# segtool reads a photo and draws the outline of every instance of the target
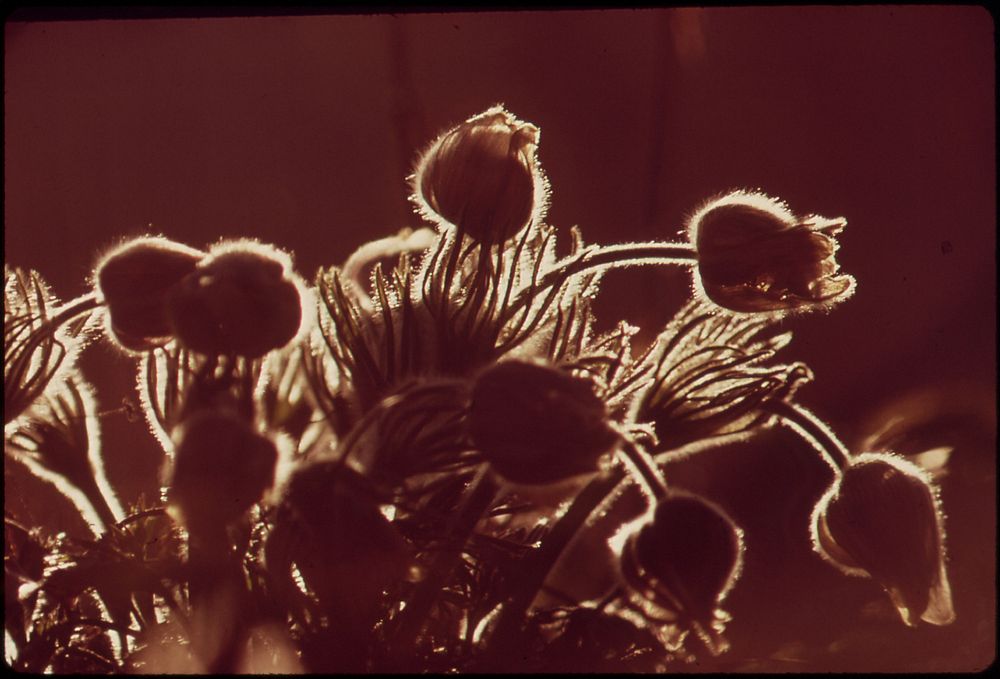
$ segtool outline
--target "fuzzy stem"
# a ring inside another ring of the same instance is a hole
[[[573,256],[565,259],[542,276],[538,283],[519,294],[505,311],[502,320],[507,322],[518,309],[531,304],[538,294],[557,285],[561,286],[571,277],[590,272],[605,269],[644,265],[675,265],[690,266],[697,263],[697,252],[693,245],[686,243],[640,242],[597,247],[592,246]]]
[[[809,410],[800,405],[780,400],[765,403],[765,408],[779,417],[783,423],[797,433],[817,451],[826,463],[831,466],[839,475],[849,464],[852,458],[848,449],[825,423]]]
[[[644,449],[627,439],[623,439],[621,449],[629,463],[634,467],[651,497],[656,501],[662,500],[666,494],[666,483],[653,458]]]

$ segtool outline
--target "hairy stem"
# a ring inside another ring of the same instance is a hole
[[[644,242],[646,243],[630,243],[599,247],[593,246],[586,248],[578,254],[565,259],[542,276],[535,285],[521,291],[504,311],[502,322],[508,322],[518,310],[531,304],[539,294],[555,286],[562,286],[572,277],[605,269],[645,265],[677,265],[690,266],[697,263],[697,254],[693,245],[686,243]]]
[[[849,450],[837,437],[827,425],[809,410],[800,405],[780,400],[766,403],[764,407],[769,411],[779,416],[783,424],[789,427],[798,434],[818,452],[825,462],[829,465],[839,474],[850,464],[851,458]]]

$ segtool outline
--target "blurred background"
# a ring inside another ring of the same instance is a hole
[[[817,378],[800,396],[852,445],[901,415],[907,454],[948,444],[955,448],[942,481],[957,620],[951,627],[906,629],[873,583],[841,576],[808,549],[807,515],[829,481],[821,463],[791,435],[778,431],[749,444],[706,453],[671,473],[671,481],[713,497],[746,528],[749,553],[742,581],[727,601],[733,650],[689,670],[878,671],[953,671],[981,669],[993,661],[995,646],[996,253],[995,62],[992,17],[979,7],[884,6],[238,17],[134,20],[29,21],[14,15],[5,26],[5,262],[39,271],[63,300],[82,294],[100,254],[126,236],[155,232],[200,248],[225,237],[254,237],[293,252],[298,270],[309,279],[320,267],[342,263],[358,245],[418,223],[408,206],[406,179],[420,151],[441,131],[498,102],[541,128],[540,158],[553,186],[549,221],[564,230],[576,223],[593,243],[675,237],[701,202],[728,188],[758,188],[784,199],[797,212],[849,218],[837,259],[858,281],[858,294],[833,312],[784,321],[797,337],[783,358],[808,362]],[[83,356],[84,373],[98,385],[110,476],[127,502],[155,489],[158,457],[145,427],[117,411],[134,386],[134,362],[98,342]],[[651,339],[683,301],[689,280],[683,271],[636,270],[609,275],[597,309],[606,328],[623,318],[644,328],[640,341]],[[6,508],[79,531],[58,495],[5,464]]]

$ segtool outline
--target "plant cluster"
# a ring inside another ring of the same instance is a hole
[[[775,361],[792,337],[772,330],[784,315],[828,310],[851,295],[856,284],[835,262],[836,237],[846,220],[800,214],[761,192],[737,190],[710,199],[691,214],[680,242],[587,244],[576,227],[563,235],[545,221],[549,187],[538,160],[539,130],[497,106],[450,129],[425,149],[411,178],[413,206],[429,225],[365,244],[340,267],[323,268],[308,285],[295,271],[290,255],[252,240],[222,241],[202,250],[155,235],[128,240],[102,258],[85,296],[60,304],[37,272],[5,267],[4,374],[5,463],[24,465],[70,498],[94,533],[85,539],[5,513],[5,629],[8,663],[28,672],[658,671],[674,662],[727,651],[725,597],[738,582],[749,539],[721,505],[670,483],[670,466],[700,452],[783,424],[801,436],[831,469],[833,483],[803,522],[818,556],[846,574],[879,581],[905,624],[947,624],[953,620],[940,501],[929,473],[888,450],[851,451],[795,397],[812,375],[806,364]],[[123,504],[105,477],[94,393],[76,365],[79,353],[92,341],[110,341],[135,359],[141,413],[164,453],[161,497]],[[623,322],[609,332],[596,331],[593,302],[606,271],[639,265],[680,266],[691,272],[692,297],[647,347],[632,346],[637,329]],[[587,561],[567,564],[570,546]],[[574,569],[587,586],[565,582]]]

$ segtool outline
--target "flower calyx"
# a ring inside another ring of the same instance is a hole
[[[176,336],[182,345],[191,350],[208,355],[236,355],[255,359],[288,344],[299,334],[303,319],[303,286],[292,271],[288,255],[249,240],[220,244],[170,291],[167,301],[167,311]]]

